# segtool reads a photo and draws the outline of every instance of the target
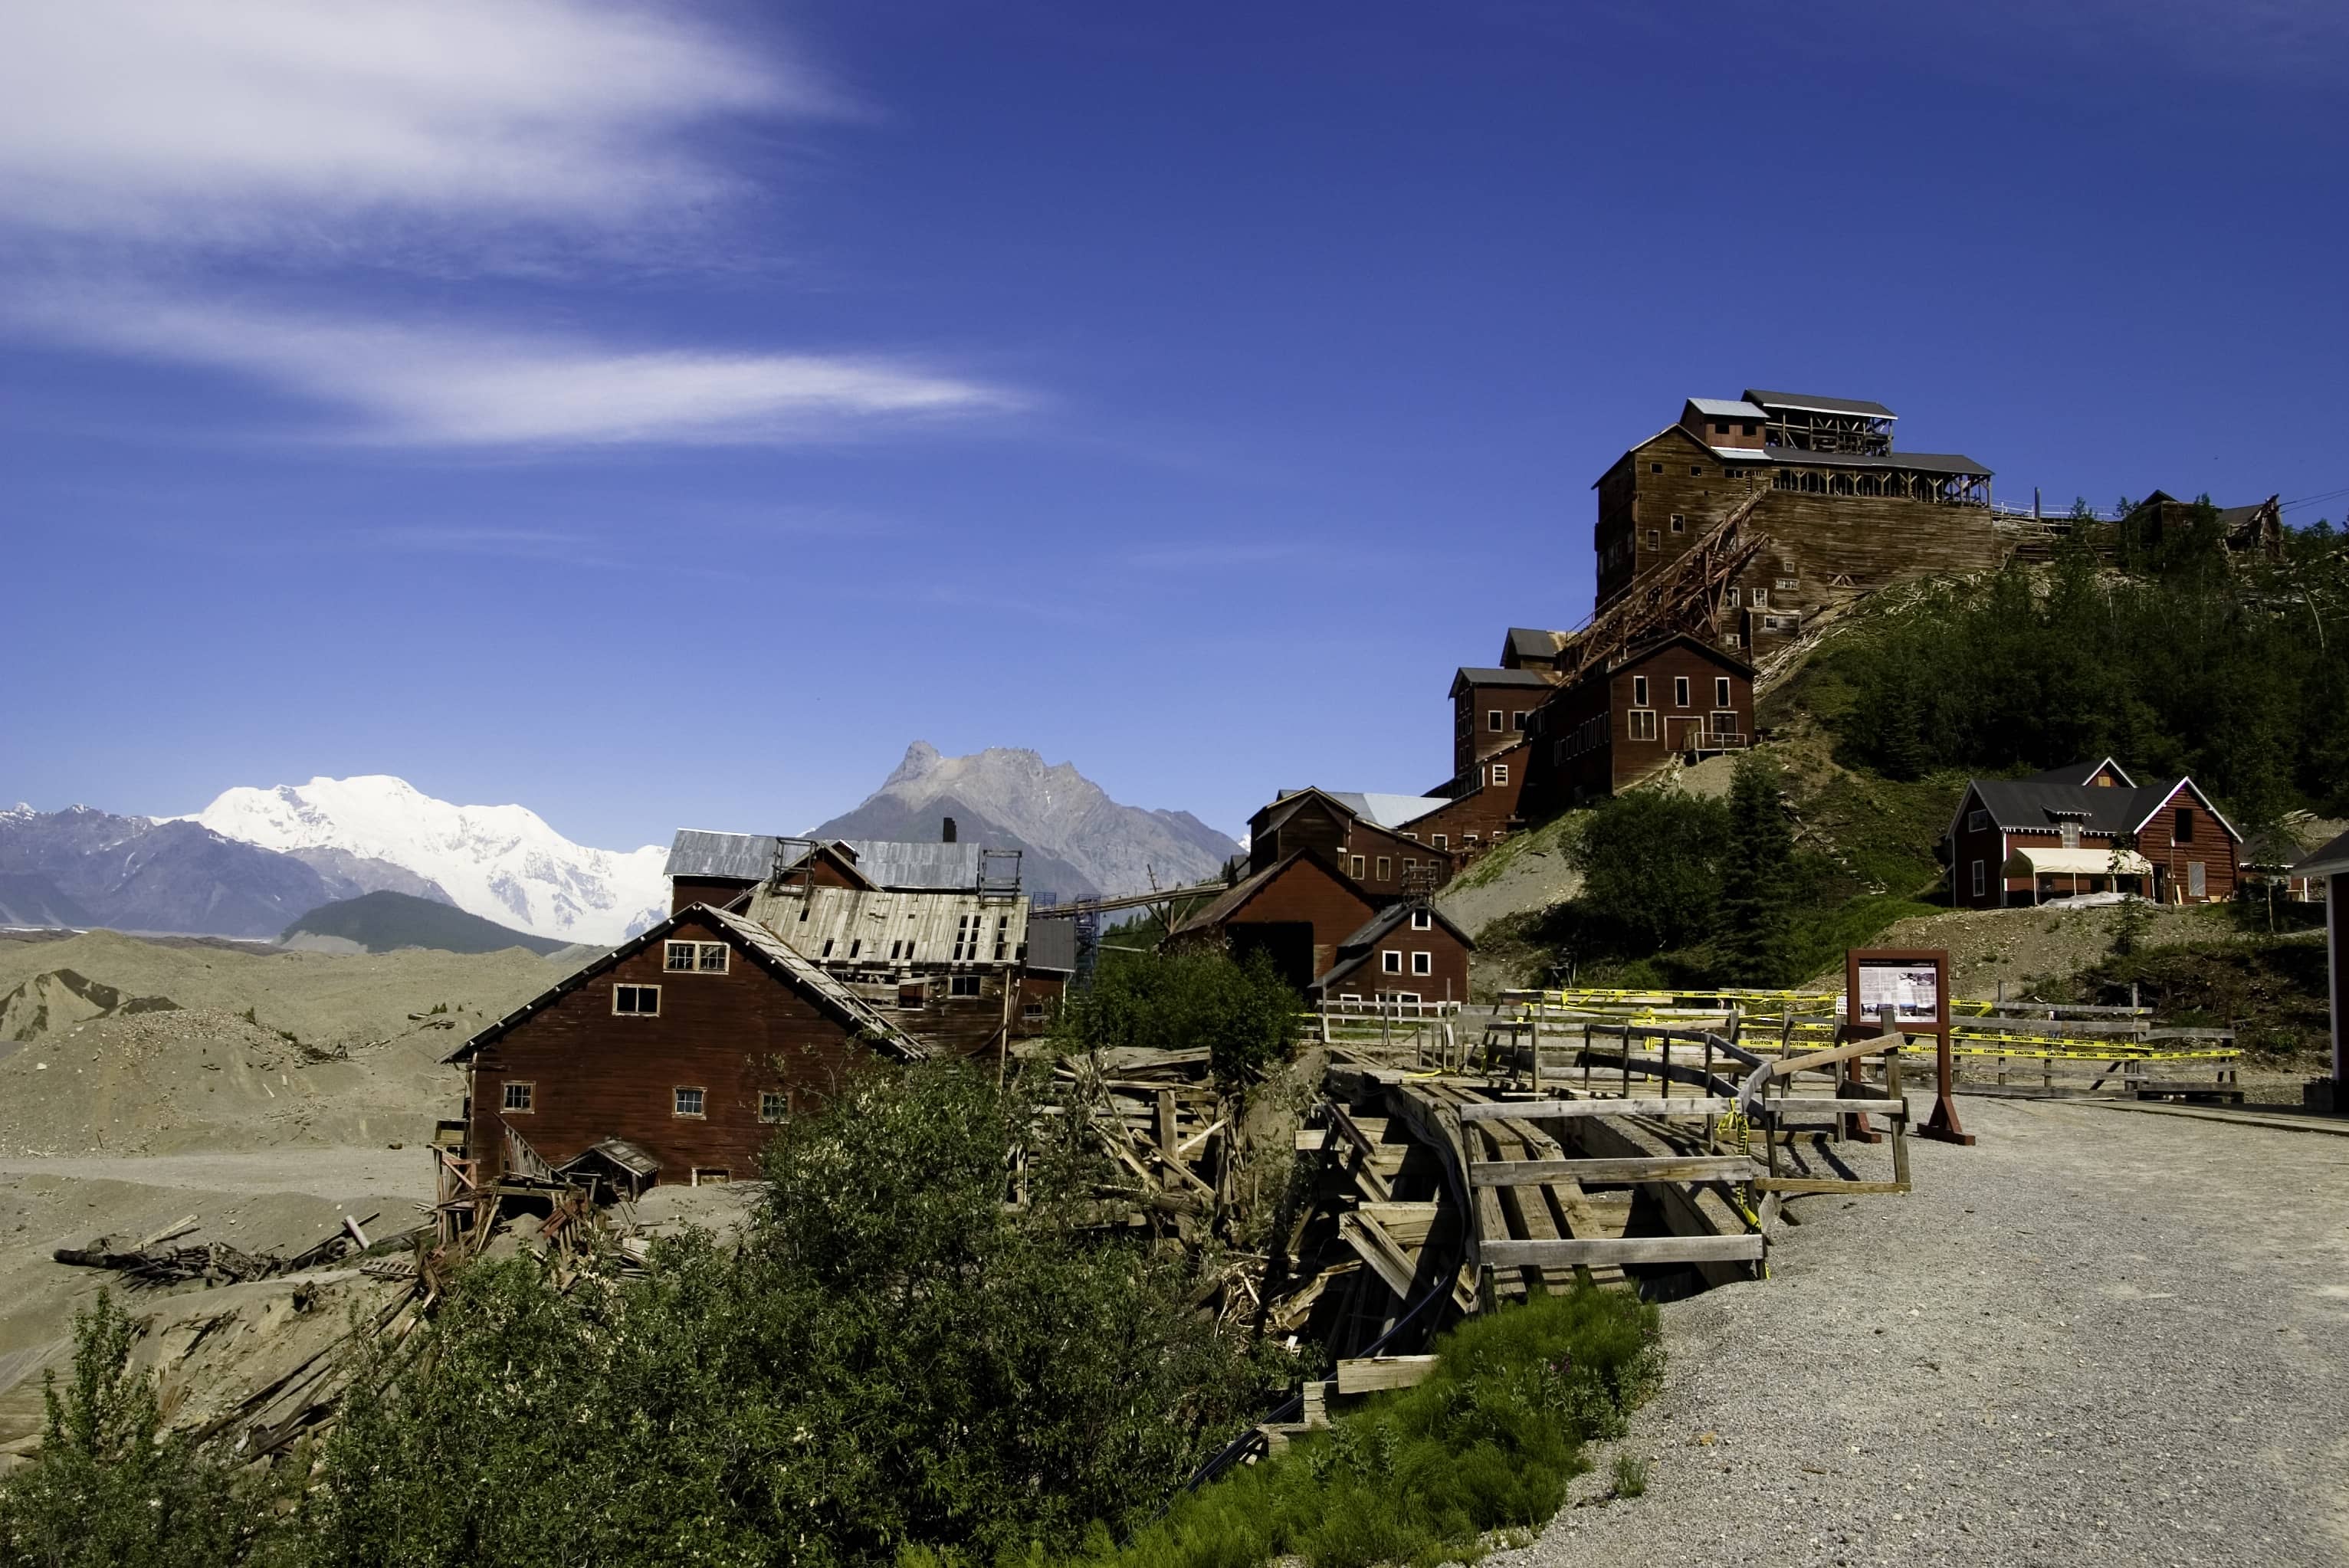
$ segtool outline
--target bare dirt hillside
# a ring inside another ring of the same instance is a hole
[[[2024,995],[2037,981],[2075,975],[2110,954],[2120,910],[2108,906],[2080,909],[2029,908],[1955,911],[1895,922],[1873,944],[1880,946],[1946,949],[1951,954],[1953,992],[1967,997],[1994,997],[2002,983],[2008,996]],[[2145,946],[2248,940],[2217,906],[2148,908],[2149,923],[2142,940]],[[1844,979],[1839,970],[1816,977],[1815,985],[1839,988]]]

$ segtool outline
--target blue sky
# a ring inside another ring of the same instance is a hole
[[[581,841],[627,847],[688,825],[792,830],[854,803],[918,737],[951,753],[1008,744],[1073,762],[1126,802],[1188,809],[1230,831],[1279,786],[1419,789],[1447,771],[1449,670],[1493,659],[1508,624],[1575,625],[1590,608],[1592,480],[1695,395],[1764,386],[1879,398],[1899,410],[1902,444],[1983,459],[2005,500],[2172,492],[2299,500],[2292,521],[2342,516],[2346,8],[2297,4],[1744,7],[1459,5],[705,5],[634,8],[546,0],[362,6],[80,0],[0,13],[0,510],[8,581],[0,796],[155,813],[193,810],[224,787],[390,771],[444,799],[527,803]]]

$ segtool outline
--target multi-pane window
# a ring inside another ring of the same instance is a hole
[[[776,1123],[783,1121],[788,1114],[788,1096],[783,1090],[767,1090],[761,1093],[759,1115],[761,1122]]]
[[[1984,831],[1990,827],[1990,813],[1985,810],[1977,809],[1971,811],[1968,818],[1968,831]]]
[[[503,1087],[502,1108],[506,1112],[529,1113],[534,1109],[534,1084],[531,1082],[509,1080]]]
[[[967,913],[958,917],[957,934],[952,952],[952,962],[975,962],[980,958],[985,934],[986,916],[977,913]]]
[[[660,987],[654,985],[616,985],[613,988],[613,1010],[615,1014],[627,1016],[657,1016],[659,1012]]]
[[[958,975],[948,977],[948,994],[950,997],[976,997],[981,995],[982,977],[977,975]]]
[[[1657,738],[1657,715],[1653,709],[1633,709],[1628,715],[1629,727],[1628,734],[1629,739],[1651,741]]]
[[[665,969],[669,972],[722,974],[727,972],[730,948],[723,943],[698,943],[690,941],[670,941],[665,944]]]
[[[1985,895],[1986,888],[1986,863],[1982,861],[1977,860],[1971,862],[1971,889],[1973,896],[1978,898]]]
[[[697,1087],[678,1087],[673,1091],[673,1114],[678,1117],[700,1118],[706,1115],[706,1089]]]

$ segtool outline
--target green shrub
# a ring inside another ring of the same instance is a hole
[[[1436,1374],[1414,1388],[1379,1397],[1277,1455],[1190,1494],[1120,1551],[1083,1558],[1099,1568],[1251,1568],[1292,1553],[1315,1568],[1364,1568],[1379,1563],[1433,1564],[1480,1556],[1479,1537],[1488,1530],[1540,1525],[1563,1504],[1568,1481],[1585,1468],[1584,1441],[1620,1432],[1624,1411],[1646,1396],[1657,1368],[1654,1310],[1620,1293],[1586,1287],[1468,1319],[1440,1341]]]
[[[1610,953],[1634,956],[1680,946],[1710,934],[1717,913],[1721,864],[1729,837],[1729,813],[1720,801],[1667,789],[1639,789],[1615,797],[1595,810],[1580,825],[1568,846],[1570,863],[1582,873],[1582,885],[1572,904],[1597,947]]]
[[[1216,1079],[1228,1089],[1246,1088],[1286,1059],[1295,1037],[1300,999],[1280,980],[1266,953],[1255,952],[1243,962],[1217,951],[1190,951],[1175,954],[1137,953],[1101,964],[1092,990],[1072,997],[1063,1010],[1057,1033],[1065,1046],[1080,1050],[1138,1047],[1169,1050],[1207,1048]]]
[[[162,1437],[152,1380],[129,1369],[129,1355],[138,1329],[103,1290],[92,1308],[75,1316],[73,1379],[61,1393],[53,1376],[45,1377],[46,1426],[41,1448],[29,1464],[0,1481],[0,1563],[76,1568],[202,1568],[239,1561],[259,1537],[270,1514],[256,1486],[243,1484],[181,1439]]]
[[[1626,1451],[1616,1455],[1613,1469],[1616,1494],[1624,1498],[1638,1498],[1645,1493],[1648,1480],[1648,1464],[1643,1459]]]

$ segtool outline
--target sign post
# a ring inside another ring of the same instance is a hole
[[[1962,1130],[1953,1099],[1948,954],[1945,950],[1856,949],[1847,952],[1846,1018],[1854,1033],[1888,1018],[1903,1033],[1930,1033],[1937,1038],[1936,1106],[1917,1135],[1942,1141],[1970,1145],[1976,1140]]]

